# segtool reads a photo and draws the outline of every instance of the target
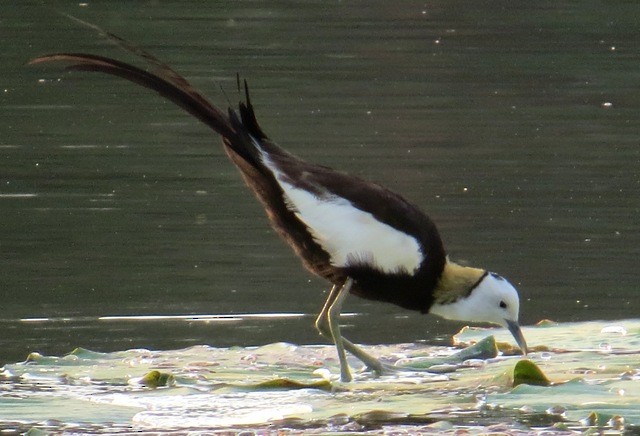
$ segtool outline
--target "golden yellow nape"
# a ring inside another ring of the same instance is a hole
[[[455,301],[462,297],[467,297],[473,288],[487,272],[482,269],[463,266],[451,261],[447,259],[444,269],[434,293],[435,302],[442,304],[447,304]]]

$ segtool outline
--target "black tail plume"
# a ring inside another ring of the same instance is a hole
[[[244,85],[245,101],[239,103],[239,109],[243,125],[249,131],[251,135],[258,139],[263,140],[267,139],[267,135],[262,130],[257,121],[253,107],[251,103],[247,81],[246,78],[243,82]]]
[[[211,104],[188,84],[184,79],[179,83],[175,83],[134,66],[110,58],[88,54],[74,53],[60,53],[40,57],[30,60],[29,65],[50,62],[67,62],[71,64],[66,69],[97,72],[101,72],[117,76],[153,90],[176,104],[226,138],[232,140],[236,133],[225,114]]]
[[[256,147],[261,147],[254,140],[262,141],[268,139],[258,124],[249,97],[248,87],[245,79],[244,86],[246,101],[239,104],[240,118],[236,114],[229,101],[228,114],[212,104],[182,76],[172,68],[147,51],[112,33],[106,31],[97,26],[70,15],[66,15],[72,20],[95,31],[124,50],[141,58],[152,67],[152,72],[114,59],[95,55],[79,53],[62,53],[43,56],[31,60],[28,64],[36,64],[52,62],[68,62],[67,69],[100,72],[117,76],[153,90],[173,102],[210,127],[223,137],[225,145],[231,149],[239,156],[257,169],[261,167],[258,151]],[[238,74],[237,81],[240,90],[240,78]]]

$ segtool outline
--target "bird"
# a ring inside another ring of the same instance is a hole
[[[66,52],[44,55],[32,59],[28,64],[64,63],[67,70],[98,72],[116,76],[150,89],[174,103],[206,125],[221,137],[224,151],[264,208],[270,224],[299,257],[305,268],[331,285],[328,297],[315,321],[315,326],[321,335],[334,342],[340,366],[340,381],[349,383],[354,378],[345,353],[350,353],[376,374],[388,374],[390,367],[343,336],[340,329],[340,316],[344,301],[350,295],[396,305],[405,309],[437,315],[446,319],[500,325],[510,331],[523,354],[527,354],[527,345],[519,324],[519,295],[514,286],[502,276],[484,269],[461,265],[450,259],[434,221],[416,205],[383,185],[324,166],[308,162],[283,149],[267,136],[257,121],[247,82],[236,75],[240,99],[236,108],[230,103],[225,111],[209,101],[180,74],[148,52],[114,35],[108,35],[124,48],[143,58],[150,66],[143,68],[112,58],[93,54]]]

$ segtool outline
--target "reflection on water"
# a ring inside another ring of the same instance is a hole
[[[4,46],[0,90],[0,185],[3,322],[3,361],[21,360],[30,350],[59,355],[80,345],[105,351],[137,347],[181,348],[189,344],[253,345],[282,341],[313,344],[320,341],[312,325],[328,285],[308,275],[266,224],[264,214],[222,152],[219,142],[206,128],[151,93],[110,77],[23,66],[27,58],[54,51],[86,51],[131,59],[102,38],[48,9],[77,15],[146,47],[184,74],[219,104],[235,100],[235,72],[248,78],[259,118],[265,130],[287,149],[314,162],[330,165],[389,185],[428,211],[438,223],[452,257],[501,272],[519,286],[523,300],[521,315],[525,324],[544,318],[571,320],[634,317],[639,313],[637,278],[640,155],[637,115],[640,108],[637,6],[634,2],[596,9],[556,2],[480,2],[461,0],[439,4],[372,2],[328,5],[324,2],[217,2],[215,9],[195,3],[57,4],[45,8],[35,1],[2,6]],[[433,341],[455,331],[459,325],[353,298],[346,309],[362,315],[345,320],[347,337],[365,343]],[[243,323],[97,323],[97,316],[301,313],[306,317]],[[85,323],[20,323],[21,318],[68,318]]]

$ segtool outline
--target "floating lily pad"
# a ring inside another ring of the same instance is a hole
[[[20,425],[21,432],[35,426],[57,434],[72,427],[78,433],[95,433],[118,429],[128,432],[206,431],[235,433],[246,430],[261,434],[281,428],[312,429],[317,433],[380,430],[420,434],[461,430],[481,433],[501,422],[504,433],[539,430],[580,432],[605,430],[634,432],[640,428],[640,334],[640,320],[618,320],[614,323],[598,322],[533,326],[524,329],[527,341],[551,347],[556,351],[532,354],[528,362],[497,355],[494,336],[501,341],[510,341],[510,333],[501,329],[468,331],[469,339],[477,344],[464,350],[418,344],[397,344],[362,346],[366,351],[392,365],[398,360],[397,371],[379,377],[369,371],[359,371],[362,362],[348,355],[355,381],[348,383],[330,383],[339,377],[340,366],[333,345],[295,346],[281,343],[255,347],[221,348],[198,346],[177,350],[153,351],[137,349],[102,354],[80,349],[61,357],[33,354],[28,361],[5,365],[0,371],[0,429]],[[432,374],[434,364],[456,371],[452,374]],[[411,369],[416,362],[425,368]],[[514,375],[518,386],[512,387]],[[160,387],[146,390],[143,386]]]
[[[548,319],[544,319],[539,321],[535,324],[536,326],[537,327],[547,327],[556,326],[559,324],[556,322]]]
[[[68,355],[73,355],[81,358],[88,359],[95,359],[104,358],[109,355],[106,353],[98,352],[79,347],[71,351]]]
[[[517,386],[521,384],[525,384],[539,386],[549,386],[551,383],[542,371],[536,364],[529,360],[524,359],[520,361],[515,365],[513,379],[513,387]]]
[[[287,378],[277,378],[252,385],[247,385],[239,386],[244,389],[251,390],[287,390],[310,389],[318,389],[328,391],[332,391],[332,384],[327,380],[320,380],[309,382],[305,382],[294,380]]]
[[[162,387],[171,386],[175,384],[175,378],[172,374],[168,373],[161,372],[157,370],[153,370],[148,373],[140,379],[140,384],[148,387],[155,388]]]
[[[451,372],[449,371],[442,371],[438,368],[448,366],[453,370],[459,365],[466,361],[473,359],[488,359],[496,357],[498,354],[495,338],[491,335],[484,338],[470,346],[459,351],[451,355],[444,357],[427,357],[423,356],[410,359],[396,366],[400,368],[410,370],[426,370],[432,368],[436,370],[435,372]]]

